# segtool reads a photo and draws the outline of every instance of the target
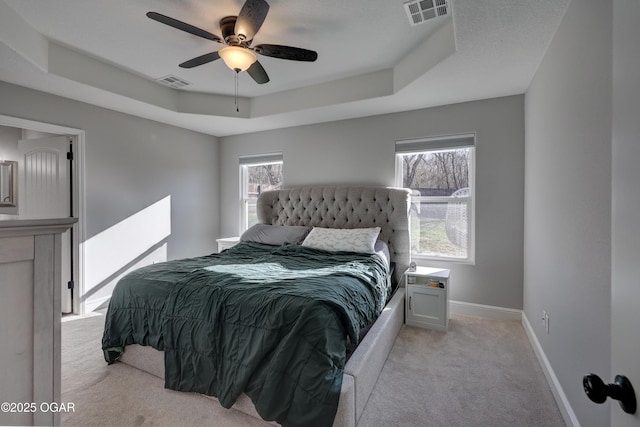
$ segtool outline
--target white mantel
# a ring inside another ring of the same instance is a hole
[[[39,410],[53,402],[60,403],[61,343],[60,339],[61,301],[60,269],[61,265],[61,234],[71,227],[78,220],[74,218],[59,218],[55,219],[34,219],[26,220],[14,219],[0,220],[0,343],[0,402],[17,403],[34,403],[36,411],[23,413],[0,412],[0,425],[60,425],[59,413]]]

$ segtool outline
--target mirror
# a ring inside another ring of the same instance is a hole
[[[0,208],[10,208],[17,207],[17,161],[0,161]]]

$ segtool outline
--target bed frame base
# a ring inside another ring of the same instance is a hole
[[[393,297],[350,358],[345,366],[345,370],[338,409],[333,427],[355,427],[363,411],[389,353],[404,322],[404,308],[405,288],[398,288]],[[164,357],[163,352],[135,344],[127,346],[119,361],[155,376],[164,379]],[[233,408],[256,418],[261,419],[248,396],[242,394],[237,400]]]

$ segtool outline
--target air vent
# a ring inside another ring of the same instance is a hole
[[[449,7],[448,0],[414,0],[404,3],[405,10],[409,19],[411,25],[417,25],[434,18],[447,15],[449,12]]]
[[[167,76],[156,79],[156,81],[164,85],[175,89],[179,89],[186,86],[191,85],[191,83],[184,80],[174,75],[167,75]]]

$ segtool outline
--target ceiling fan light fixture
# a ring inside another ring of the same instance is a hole
[[[257,59],[255,54],[251,50],[237,46],[226,46],[218,51],[219,56],[221,57],[227,66],[233,70],[238,72],[247,70]]]

